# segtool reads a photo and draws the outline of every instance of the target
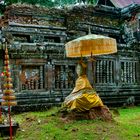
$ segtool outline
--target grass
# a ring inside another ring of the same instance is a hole
[[[88,120],[72,121],[68,121],[62,120],[59,116],[55,115],[52,115],[59,109],[55,107],[47,111],[41,112],[32,112],[24,113],[13,116],[14,120],[15,120],[20,123],[20,127],[14,139],[15,140],[139,140],[140,138],[140,107],[134,107],[123,109],[118,109],[120,115],[116,117],[114,122],[105,122],[97,120]]]

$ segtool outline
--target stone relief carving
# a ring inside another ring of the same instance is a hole
[[[133,34],[133,29],[131,27],[131,23],[128,23],[127,21],[125,22],[124,23],[122,27],[123,29],[123,35],[122,36],[125,42],[129,44],[127,45],[129,45],[135,41],[134,32]]]

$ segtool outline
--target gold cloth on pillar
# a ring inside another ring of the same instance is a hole
[[[89,80],[87,79],[86,75],[81,75],[81,77],[80,75],[76,81],[76,83],[75,87],[71,93],[71,94],[66,97],[64,102],[64,106],[71,110],[75,110],[79,112],[80,112],[84,111],[89,110],[94,107],[104,106],[100,98],[96,93],[95,91],[90,84]]]

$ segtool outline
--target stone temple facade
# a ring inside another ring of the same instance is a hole
[[[7,8],[0,20],[0,37],[1,41],[0,50],[0,72],[3,72],[4,58],[4,48],[7,41],[10,58],[10,64],[16,98],[18,105],[13,109],[18,110],[27,110],[47,107],[60,104],[64,99],[73,89],[77,76],[75,71],[75,67],[79,58],[67,58],[65,54],[65,48],[64,44],[69,41],[88,34],[90,28],[90,32],[94,34],[99,34],[115,38],[117,42],[118,53],[110,55],[97,56],[95,62],[90,62],[88,57],[84,59],[88,66],[88,70],[87,74],[90,81],[106,105],[113,106],[120,106],[130,104],[140,104],[140,4],[132,4],[122,8],[116,7],[112,4],[105,5],[101,3],[95,6],[87,5],[71,6],[60,9],[54,8],[48,9],[35,6],[19,5],[12,5]],[[1,93],[3,89],[3,78],[1,75],[0,84]],[[91,69],[93,65],[95,69]]]

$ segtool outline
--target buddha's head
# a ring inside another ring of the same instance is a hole
[[[79,76],[86,75],[86,67],[87,67],[85,63],[84,65],[84,63],[80,61],[79,63],[78,61],[78,64],[76,68],[77,75]]]

